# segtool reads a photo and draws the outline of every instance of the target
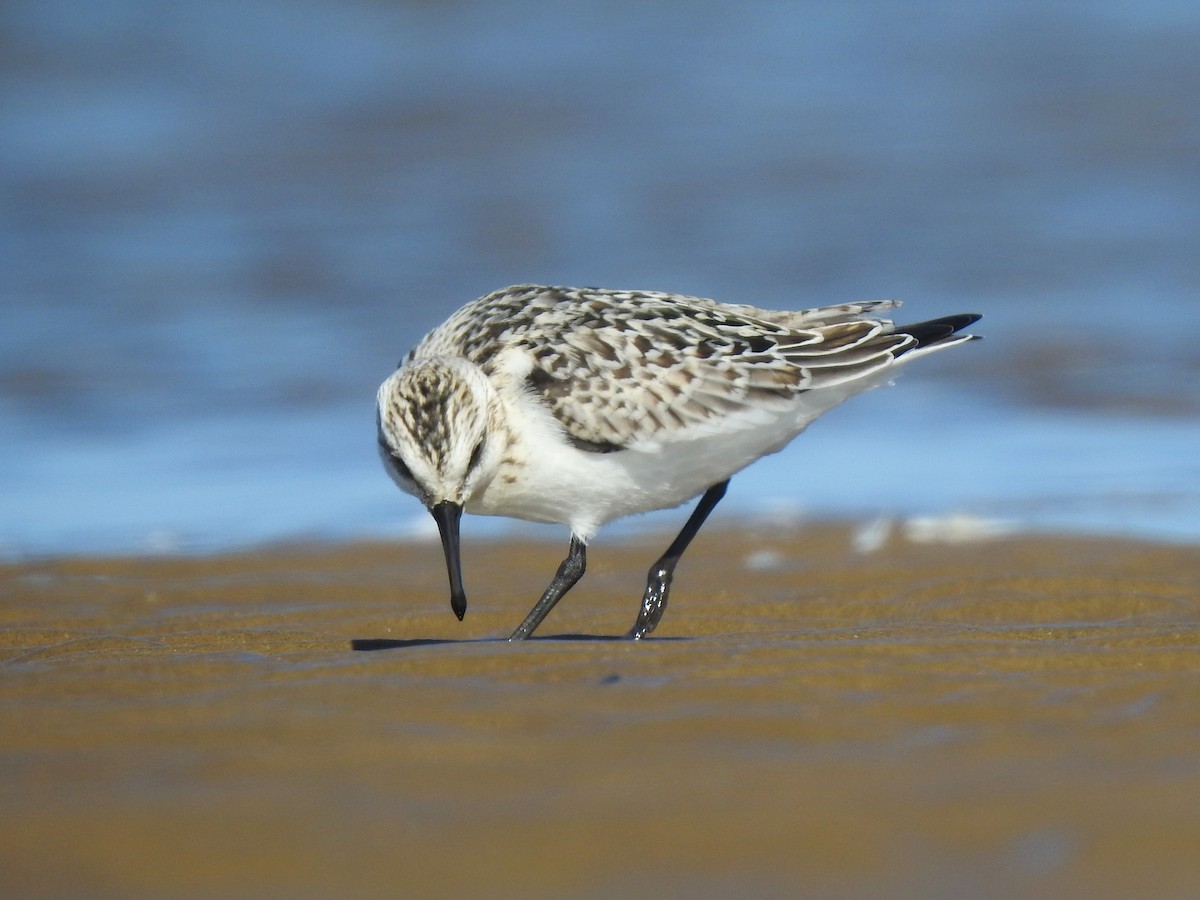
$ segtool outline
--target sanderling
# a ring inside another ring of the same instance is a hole
[[[461,621],[467,608],[458,545],[462,511],[568,525],[571,533],[568,554],[548,587],[510,639],[526,639],[585,571],[587,544],[602,524],[625,515],[672,507],[703,494],[683,529],[650,570],[637,619],[628,636],[637,640],[655,629],[665,609],[676,563],[727,489],[730,477],[762,456],[779,451],[820,414],[853,395],[889,380],[899,364],[973,338],[957,332],[981,317],[964,313],[900,327],[874,315],[900,305],[898,301],[869,301],[798,311],[774,311],[667,293],[519,285],[468,303],[422,340],[380,386],[377,401],[378,446],[386,468],[398,487],[422,500],[438,524],[448,570],[452,609]]]

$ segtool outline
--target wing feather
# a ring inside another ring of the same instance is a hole
[[[899,305],[890,300],[793,312],[768,311],[676,295],[587,291],[565,292],[570,303],[559,301],[548,315],[513,341],[533,358],[528,389],[543,402],[576,446],[606,450],[687,440],[706,432],[763,425],[783,415],[800,393],[866,377],[891,364],[897,351],[914,339],[893,333],[887,320],[860,318],[867,313]]]

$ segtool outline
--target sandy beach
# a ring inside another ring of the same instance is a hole
[[[892,541],[876,553],[856,554],[846,527],[704,532],[680,567],[670,608],[655,636],[639,643],[613,639],[631,625],[644,572],[661,538],[596,542],[586,578],[523,646],[499,640],[519,622],[557,565],[564,547],[542,543],[474,542],[464,552],[471,606],[462,624],[450,612],[438,546],[426,543],[291,547],[209,558],[55,559],[0,567],[1,745],[0,884],[4,896],[821,897],[1200,897],[1200,550],[1102,539],[1018,538],[951,546]]]

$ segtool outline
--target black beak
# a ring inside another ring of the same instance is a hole
[[[429,508],[438,526],[445,555],[450,584],[452,609],[460,621],[464,618],[467,606],[467,600],[462,583],[459,528],[462,511],[461,505],[448,501],[442,501]]]

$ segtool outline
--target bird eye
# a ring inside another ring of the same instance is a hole
[[[381,437],[378,443],[380,455],[388,469],[397,477],[408,482],[414,482],[415,480],[410,470],[403,460],[394,454],[391,449]]]
[[[389,464],[395,473],[402,478],[409,481],[414,481],[411,471],[405,463],[399,458],[393,455],[389,454]]]
[[[480,440],[475,447],[469,460],[468,467],[468,471],[473,471],[477,466],[481,459],[484,449],[484,441]]]

